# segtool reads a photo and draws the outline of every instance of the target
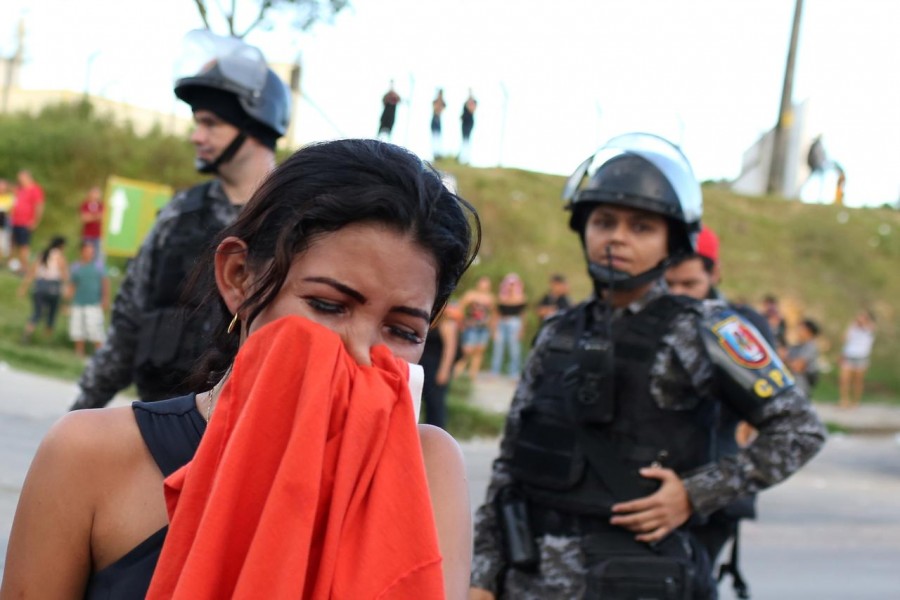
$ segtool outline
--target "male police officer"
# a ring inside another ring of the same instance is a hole
[[[283,82],[269,69],[260,51],[237,40],[198,31],[188,34],[182,66],[191,75],[177,79],[174,93],[193,108],[195,127],[190,139],[196,148],[196,165],[199,172],[215,174],[216,178],[177,194],[160,213],[156,222],[130,266],[114,304],[107,344],[93,357],[79,381],[81,392],[71,409],[102,407],[119,391],[134,381],[142,400],[153,401],[189,392],[186,379],[207,344],[207,335],[216,326],[199,298],[180,298],[197,257],[211,243],[216,233],[232,222],[262,180],[275,165],[275,143],[287,130],[290,108],[289,92]]]
[[[699,300],[714,299],[725,300],[717,287],[721,278],[718,236],[708,226],[703,226],[697,237],[695,253],[676,256],[672,258],[665,274],[665,280],[671,294],[687,296]],[[740,571],[738,562],[739,530],[739,520],[756,517],[755,496],[751,494],[740,498],[692,527],[692,532],[703,545],[709,556],[711,563],[715,564],[722,549],[729,539],[733,539],[730,559],[720,567],[719,580],[727,573],[732,575],[735,592],[739,598],[749,598],[749,589]],[[735,455],[739,448],[738,438],[749,439],[748,430],[753,431],[728,405],[723,405],[719,415],[718,435],[716,441],[717,456]],[[777,344],[765,318],[749,306],[729,302],[728,306],[750,322],[772,348]]]
[[[578,168],[563,193],[572,211],[570,227],[580,234],[596,296],[547,322],[539,335],[514,398],[485,504],[477,511],[471,598],[660,598],[695,599],[716,597],[706,555],[685,526],[691,516],[704,517],[740,496],[777,483],[794,472],[819,449],[824,439],[823,426],[768,345],[740,316],[720,303],[702,303],[668,294],[661,279],[670,256],[691,251],[701,212],[701,191],[683,154],[669,142],[643,133],[616,137]],[[731,457],[714,460],[715,421],[722,399],[760,430],[755,443]]]
[[[713,230],[703,224],[697,236],[695,252],[671,257],[668,268],[665,274],[665,279],[671,293],[675,295],[684,295],[701,300],[719,297],[716,288],[720,280],[719,249],[719,239]]]
[[[701,300],[711,299],[726,300],[718,288],[721,278],[721,271],[719,257],[719,239],[713,230],[704,225],[697,236],[695,253],[677,255],[670,257],[668,267],[665,273],[665,280],[671,294],[682,295]],[[760,332],[771,346],[776,346],[776,339],[765,318],[750,306],[743,304],[729,303],[729,307],[738,312]]]

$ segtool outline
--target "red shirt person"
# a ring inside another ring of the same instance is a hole
[[[104,208],[100,188],[96,186],[90,189],[80,208],[80,216],[83,227],[82,230],[82,239],[86,241],[97,242],[101,236],[101,225]]]
[[[44,193],[42,188],[35,182],[30,171],[23,170],[18,173],[18,186],[15,193],[15,200],[11,214],[12,234],[13,247],[17,250],[20,267],[24,273],[28,265],[31,235],[41,220],[44,208]]]
[[[83,225],[82,236],[83,240],[95,240],[100,238],[101,230],[101,224],[103,212],[103,203],[100,188],[95,186],[90,189],[85,199],[81,204],[80,211],[81,220]]]

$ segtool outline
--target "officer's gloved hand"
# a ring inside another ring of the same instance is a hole
[[[660,467],[647,467],[640,470],[640,474],[644,477],[659,480],[661,485],[657,491],[642,498],[614,505],[612,509],[614,516],[610,519],[611,524],[623,527],[638,534],[635,539],[642,542],[651,543],[658,542],[687,521],[692,512],[689,496],[679,476],[673,470]]]

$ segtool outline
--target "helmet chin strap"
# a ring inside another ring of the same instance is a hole
[[[229,145],[214,161],[209,162],[200,158],[195,158],[195,167],[198,172],[206,174],[217,174],[220,166],[233,158],[248,136],[244,131],[240,131]]]
[[[669,259],[665,258],[658,265],[642,273],[634,275],[588,260],[588,273],[594,285],[595,291],[599,296],[602,290],[617,291],[630,291],[660,278],[668,267]],[[612,263],[611,256],[611,248],[607,246],[608,265]]]
[[[596,288],[603,289],[630,291],[660,278],[666,270],[668,261],[664,261],[655,267],[637,275],[631,275],[625,272],[592,262],[588,266],[588,272]]]

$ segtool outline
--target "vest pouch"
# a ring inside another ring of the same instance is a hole
[[[495,506],[503,544],[503,548],[506,559],[511,567],[528,572],[536,572],[540,562],[540,552],[535,541],[534,533],[532,529],[527,498],[514,486],[506,486],[499,491],[495,499]]]
[[[601,425],[611,423],[615,416],[615,400],[612,374],[602,372],[598,373],[589,373],[583,376],[580,385],[575,389],[571,403],[580,422],[591,425]]]
[[[135,366],[139,368],[148,365],[159,367],[170,365],[178,354],[184,329],[185,311],[181,309],[175,308],[147,312],[141,315],[140,332],[135,359]]]
[[[678,560],[664,557],[630,557],[624,556],[609,558],[591,568],[587,575],[585,600],[692,600],[691,578],[688,566]]]
[[[533,411],[525,411],[522,415],[520,432],[516,440],[510,465],[512,474],[518,481],[545,489],[562,491],[571,489],[581,481],[585,470],[585,458],[576,441],[576,435],[572,426],[556,418]]]
[[[568,377],[569,381],[574,380],[574,385],[569,386],[571,404],[580,423],[599,425],[610,423],[615,418],[615,402],[614,367],[612,349],[609,341],[594,339],[579,348],[576,354],[575,364],[571,369],[576,377]]]
[[[584,536],[582,543],[588,570],[587,576],[585,600],[689,600],[708,598],[708,590],[702,591],[697,574],[703,570],[697,559],[691,539],[681,531],[675,532],[656,545],[650,545],[634,540],[634,534],[620,527]]]

